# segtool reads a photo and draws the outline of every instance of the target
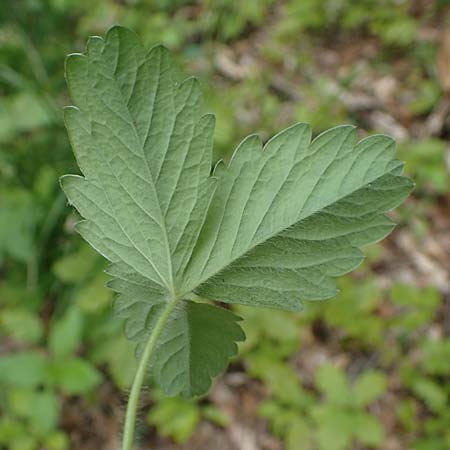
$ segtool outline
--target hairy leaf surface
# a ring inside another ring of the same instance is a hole
[[[402,164],[394,159],[395,145],[390,137],[376,135],[357,142],[355,127],[343,126],[332,129],[312,140],[308,124],[297,124],[279,133],[263,146],[258,136],[249,136],[238,146],[229,164],[218,163],[211,175],[214,116],[202,113],[198,82],[193,77],[179,83],[167,49],[158,46],[146,51],[134,32],[115,26],[102,38],[94,37],[89,40],[85,54],[69,55],[66,65],[66,75],[74,106],[65,109],[66,125],[74,152],[83,176],[67,175],[60,180],[67,197],[85,219],[76,226],[81,235],[110,262],[111,288],[117,292],[115,311],[126,320],[126,335],[143,346],[166,305],[175,299],[179,301],[170,316],[159,339],[152,364],[156,378],[168,394],[198,395],[207,390],[213,377],[220,373],[237,350],[236,342],[244,338],[235,316],[227,310],[191,300],[197,295],[210,300],[292,310],[301,310],[301,300],[326,299],[336,294],[334,278],[353,270],[364,258],[358,247],[380,240],[392,230],[394,224],[383,214],[401,203],[412,189],[412,182],[401,175]]]

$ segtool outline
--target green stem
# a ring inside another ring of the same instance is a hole
[[[179,300],[178,298],[173,298],[165,307],[157,321],[149,337],[142,354],[132,386],[127,406],[122,443],[122,450],[133,450],[135,427],[140,393],[150,359],[156,346],[157,341],[163,329],[176,305]]]

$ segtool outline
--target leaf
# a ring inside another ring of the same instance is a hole
[[[390,296],[393,303],[399,310],[395,317],[392,318],[392,325],[396,327],[404,333],[415,331],[421,327],[426,326],[432,321],[442,301],[439,290],[430,286],[421,288],[411,285],[396,283],[391,287]]]
[[[133,350],[133,344],[125,339],[120,335],[109,333],[104,333],[103,335],[95,336],[94,344],[91,348],[89,354],[89,360],[97,365],[102,364],[107,364],[109,374],[115,385],[124,390],[130,388],[137,368],[136,360]]]
[[[384,431],[383,427],[378,418],[369,414],[365,413],[361,413],[355,418],[354,429],[355,435],[358,440],[362,443],[368,446],[376,448],[382,445],[384,438]]]
[[[22,133],[46,126],[52,123],[52,118],[48,111],[45,96],[39,96],[29,91],[23,91],[20,93],[4,97],[0,111],[0,142],[4,143]]]
[[[239,145],[228,166],[220,162],[211,174],[214,116],[201,113],[201,97],[198,83],[193,77],[179,83],[167,50],[159,45],[147,52],[135,34],[125,28],[113,27],[104,38],[94,37],[89,40],[85,54],[69,55],[66,65],[66,77],[75,106],[66,108],[65,119],[71,143],[83,176],[67,175],[60,181],[69,200],[85,219],[77,225],[77,230],[93,247],[110,261],[111,288],[117,292],[116,309],[126,320],[126,334],[143,347],[154,326],[172,304],[178,303],[164,327],[155,359],[155,374],[169,394],[200,394],[209,386],[211,378],[220,372],[237,350],[235,342],[243,339],[236,317],[227,311],[191,300],[195,295],[218,301],[292,310],[301,310],[301,300],[323,299],[337,294],[333,278],[355,268],[364,257],[358,247],[381,239],[393,229],[393,223],[383,214],[403,201],[412,188],[411,181],[401,176],[402,164],[393,160],[395,143],[387,136],[373,136],[357,143],[355,128],[348,126],[338,127],[324,133],[311,142],[311,132],[308,124],[297,124],[279,133],[263,147],[258,136],[250,136]],[[164,363],[162,351],[178,351]],[[179,346],[165,342],[170,335]]]
[[[251,376],[259,378],[264,382],[264,386],[268,389],[272,396],[284,404],[298,408],[304,406],[308,399],[308,395],[303,389],[298,376],[295,371],[284,362],[281,362],[275,358],[266,356],[262,351],[256,351],[247,357],[246,361],[248,365],[247,371]]]
[[[29,388],[44,384],[48,381],[48,360],[45,355],[34,351],[24,351],[13,354],[0,356],[0,385],[2,388],[10,386]]]
[[[83,245],[78,251],[64,256],[58,259],[52,268],[54,275],[60,280],[66,283],[75,284],[81,283],[91,276],[93,271],[95,271],[98,258],[97,254],[87,245]]]
[[[52,366],[52,373],[55,384],[59,387],[66,393],[70,395],[81,395],[89,392],[101,382],[102,377],[95,367],[88,362],[78,357],[66,357],[66,358],[53,361]]]
[[[448,404],[447,394],[443,388],[437,383],[430,379],[423,377],[417,377],[411,384],[412,389],[419,397],[423,399],[426,404],[431,410],[435,412],[439,412],[443,410]]]
[[[173,438],[176,443],[180,444],[186,442],[194,433],[201,418],[200,409],[198,405],[191,401],[180,398],[164,398],[159,400],[149,413],[147,417],[148,422],[156,427],[160,435]]]
[[[49,450],[68,450],[70,447],[69,439],[67,435],[62,431],[57,430],[48,434],[44,439],[43,443],[45,448]]]
[[[32,258],[35,250],[34,245],[34,233],[38,220],[39,212],[29,192],[23,189],[11,189],[1,189],[0,193],[2,201],[2,213],[0,219],[0,261],[8,256],[17,261],[26,262]]]
[[[66,311],[62,317],[53,324],[49,337],[48,345],[54,357],[63,357],[75,351],[81,345],[83,326],[83,317],[80,311],[77,307],[72,307]]]
[[[33,435],[42,436],[50,432],[57,426],[59,413],[59,400],[53,391],[34,391],[26,389],[16,389],[10,391],[8,398],[9,406],[16,416],[28,420],[29,426],[33,431]]]
[[[239,318],[225,310],[211,305],[192,302],[183,301],[172,315],[161,337],[155,352],[153,364],[158,382],[167,395],[175,395],[179,393],[187,397],[204,393],[210,388],[211,379],[225,370],[229,358],[237,353],[236,341],[242,341],[245,337],[241,329],[236,322]]]
[[[435,341],[430,339],[424,341],[421,346],[422,358],[422,367],[427,374],[431,374],[445,376],[450,372],[450,340],[446,339],[439,341]]]
[[[181,394],[185,396],[200,395],[207,391],[211,383],[211,379],[225,369],[229,359],[237,353],[237,346],[235,342],[244,340],[245,336],[237,323],[241,319],[227,310],[211,305],[182,300],[169,319],[158,343],[151,365],[159,383],[167,395]],[[162,303],[152,303],[148,301],[148,290],[127,283],[123,285],[117,277],[110,285],[119,294],[115,303],[115,311],[118,316],[126,319],[125,332],[128,338],[138,344],[138,353],[142,353],[142,348],[149,337],[164,307]]]
[[[349,385],[344,371],[330,364],[326,364],[319,367],[316,376],[316,384],[318,388],[327,398],[330,403],[337,405],[348,405],[351,401],[352,397]]]
[[[355,414],[341,408],[330,405],[317,405],[312,410],[312,417],[317,427],[315,434],[317,441],[317,446],[319,450],[345,450],[349,448],[351,444],[355,425]]]
[[[385,375],[380,372],[370,370],[363,373],[356,381],[354,387],[354,399],[357,405],[363,406],[367,406],[381,396],[386,391],[387,381]]]
[[[0,329],[2,333],[13,338],[15,340],[27,343],[38,343],[42,337],[44,331],[43,328],[44,328],[40,318],[30,311],[22,308],[12,308],[10,309],[3,309],[0,318]]]
[[[287,433],[285,438],[286,450],[310,450],[314,448],[312,441],[312,434],[307,422],[306,422],[300,417],[289,426]]]

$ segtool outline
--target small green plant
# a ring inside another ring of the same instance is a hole
[[[317,438],[320,450],[341,450],[348,449],[353,441],[355,440],[367,446],[376,448],[382,444],[384,436],[383,427],[377,418],[367,412],[366,408],[386,391],[386,380],[384,375],[375,371],[366,371],[350,385],[343,371],[331,365],[324,365],[318,371],[316,383],[324,398],[321,404],[314,406],[311,414],[317,428]]]
[[[0,357],[0,405],[3,412],[0,421],[0,444],[12,450],[32,450],[43,447],[49,450],[65,450],[69,448],[69,441],[67,436],[57,428],[60,409],[59,391],[70,396],[88,394],[101,382],[101,375],[89,362],[75,355],[75,349],[79,346],[80,318],[75,310],[71,310],[55,323],[50,334],[48,346],[50,350],[49,356],[36,350],[24,350],[13,354]]]
[[[447,146],[447,142],[443,140],[428,138],[429,139],[418,140],[414,142],[407,142],[399,146],[399,153],[401,157],[407,159],[409,174],[414,177],[417,184],[417,190],[428,194],[430,193],[444,194],[448,192],[450,186],[448,173],[445,161],[445,154]]]
[[[390,291],[390,295],[393,306],[397,309],[398,313],[391,318],[389,325],[393,328],[400,330],[403,334],[416,332],[426,326],[432,321],[442,301],[441,296],[438,290],[431,286],[420,288],[414,285],[408,285],[397,283],[392,286]]]
[[[343,332],[343,341],[357,342],[362,348],[378,347],[383,345],[383,334],[385,326],[384,321],[376,312],[380,305],[382,298],[382,291],[372,277],[360,278],[356,281],[349,277],[338,280],[338,285],[340,292],[334,301],[320,307],[322,305],[313,304],[303,316],[303,321],[309,321],[312,319],[322,319],[327,325]]]
[[[201,94],[195,78],[180,81],[167,50],[159,45],[147,52],[134,32],[121,27],[113,27],[104,38],[90,37],[85,54],[70,54],[66,63],[66,76],[74,106],[65,108],[65,122],[78,164],[84,176],[66,175],[60,180],[63,190],[84,219],[76,225],[77,231],[111,263],[107,271],[112,278],[108,285],[117,293],[114,311],[125,320],[125,333],[138,347],[139,363],[131,390],[125,420],[122,450],[131,450],[133,443],[139,396],[148,368],[166,395],[196,396],[207,392],[213,378],[224,370],[230,358],[237,353],[237,342],[245,339],[237,317],[227,309],[211,305],[212,301],[298,311],[302,308],[300,300],[328,299],[337,293],[334,278],[353,270],[364,259],[359,247],[383,239],[395,226],[385,213],[400,204],[412,189],[412,182],[401,175],[403,164],[394,159],[395,143],[387,136],[375,135],[358,142],[355,127],[337,126],[312,140],[310,127],[303,123],[294,125],[277,134],[263,146],[258,135],[249,136],[238,146],[228,165],[221,161],[212,168],[213,115],[201,113]]]
[[[450,391],[447,379],[450,372],[450,339],[442,338],[435,340],[427,338],[420,345],[417,361],[404,361],[400,368],[400,375],[405,388],[409,389],[416,399],[416,401],[403,402],[399,407],[397,413],[404,428],[415,433],[417,437],[412,448],[416,450],[445,450],[450,444],[450,434],[448,427],[450,417],[449,398]]]
[[[383,443],[384,431],[381,422],[367,408],[386,392],[386,377],[380,372],[373,370],[367,370],[350,383],[345,371],[330,364],[322,365],[318,370],[315,378],[315,387],[321,399],[302,388],[296,373],[288,366],[275,358],[260,354],[250,359],[250,373],[263,381],[270,391],[270,397],[261,403],[260,414],[268,420],[273,432],[284,440],[287,450],[311,450],[317,448],[321,450],[349,450],[355,441],[374,449]]]
[[[189,399],[181,397],[167,397],[161,391],[156,391],[152,396],[155,403],[147,415],[147,422],[156,427],[160,435],[170,437],[177,443],[184,443],[191,437],[202,418],[219,426],[226,426],[229,421],[228,416],[212,404],[201,405],[194,399]]]

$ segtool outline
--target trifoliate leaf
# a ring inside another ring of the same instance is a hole
[[[102,38],[94,37],[89,40],[85,54],[69,55],[66,66],[66,77],[75,106],[66,108],[65,120],[76,159],[84,176],[65,175],[60,182],[68,198],[84,218],[76,228],[90,244],[110,261],[111,288],[117,292],[116,309],[126,320],[126,334],[143,347],[158,319],[165,322],[153,360],[156,376],[167,393],[190,395],[203,393],[237,350],[235,342],[243,339],[236,317],[229,312],[207,304],[193,302],[194,294],[211,300],[293,310],[301,310],[301,300],[329,298],[337,293],[333,278],[355,268],[364,257],[358,247],[381,239],[393,229],[393,223],[383,214],[403,201],[412,188],[411,181],[401,176],[402,164],[394,160],[394,142],[386,136],[372,136],[357,143],[355,129],[350,126],[337,127],[312,140],[308,124],[297,124],[276,135],[264,147],[257,136],[250,136],[239,145],[228,166],[220,162],[211,174],[214,116],[201,113],[201,97],[197,80],[191,78],[179,83],[167,50],[159,45],[147,52],[134,32],[115,26]]]

